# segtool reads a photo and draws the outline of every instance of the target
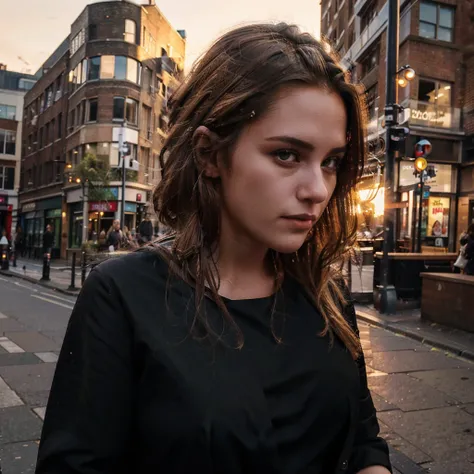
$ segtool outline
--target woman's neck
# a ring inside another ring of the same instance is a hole
[[[274,276],[269,269],[267,260],[268,248],[250,240],[247,236],[231,230],[229,226],[222,226],[216,258],[220,281],[219,293],[223,296],[233,299],[248,299],[268,296],[274,292]]]

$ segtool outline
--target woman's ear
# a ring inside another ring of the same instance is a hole
[[[195,131],[192,138],[195,156],[199,170],[203,172],[204,176],[211,178],[216,178],[220,177],[220,172],[218,162],[218,154],[215,150],[216,144],[218,143],[219,137],[204,126],[199,126]]]

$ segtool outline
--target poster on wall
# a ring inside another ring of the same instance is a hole
[[[429,197],[428,218],[427,236],[432,237],[448,237],[450,201],[450,198],[442,197]]]

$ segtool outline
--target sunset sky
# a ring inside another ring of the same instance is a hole
[[[307,31],[319,36],[320,16],[319,0],[239,0],[235,1],[217,0],[157,0],[156,4],[176,29],[185,29],[187,33],[187,66],[218,36],[235,25],[251,22],[270,20],[275,21],[281,20],[298,24]],[[23,0],[21,4],[12,0],[0,0],[1,5],[0,30],[0,63],[7,63],[8,69],[26,72],[29,68],[33,74],[45,60],[68,34],[70,25],[88,3],[96,3],[89,0]],[[139,0],[135,3],[145,3]]]

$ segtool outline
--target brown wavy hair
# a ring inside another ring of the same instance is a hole
[[[261,116],[269,108],[277,90],[286,85],[302,84],[320,87],[337,93],[343,100],[347,115],[347,154],[339,171],[335,191],[310,236],[296,254],[286,255],[270,250],[276,274],[292,276],[302,287],[324,318],[325,328],[321,335],[329,333],[331,338],[338,336],[355,358],[360,352],[360,342],[343,315],[347,303],[337,265],[350,247],[354,244],[357,226],[353,191],[362,169],[365,155],[364,134],[364,116],[360,92],[348,80],[329,47],[292,25],[281,24],[255,24],[234,29],[220,38],[195,65],[185,81],[170,102],[170,129],[160,157],[164,164],[161,181],[154,192],[153,203],[160,221],[171,229],[174,243],[169,251],[162,245],[157,246],[169,258],[170,268],[195,286],[196,314],[192,329],[205,336],[216,335],[200,308],[206,293],[215,300],[225,319],[236,331],[238,348],[244,344],[243,336],[218,293],[219,277],[213,257],[219,239],[220,219],[220,202],[219,183],[205,177],[193,146],[193,134],[200,125],[206,126],[221,139],[215,148],[230,153],[242,129],[252,118]],[[282,278],[275,278],[277,290]]]

